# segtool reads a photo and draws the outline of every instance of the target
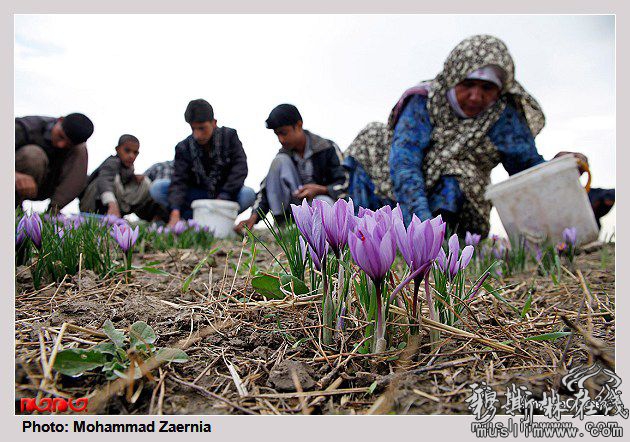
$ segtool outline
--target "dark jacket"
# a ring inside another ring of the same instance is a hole
[[[44,184],[38,190],[38,198],[44,199],[51,198],[49,208],[56,210],[64,207],[80,194],[86,185],[88,158],[86,143],[82,143],[63,149],[56,148],[52,145],[51,136],[52,129],[58,119],[54,117],[35,116],[15,117],[15,151],[26,145],[36,145],[41,147],[47,155],[49,162]]]
[[[324,138],[305,130],[306,135],[310,138],[310,142],[313,153],[311,158],[313,166],[313,183],[321,185],[325,185],[328,190],[328,195],[334,200],[345,197],[345,192],[347,188],[347,181],[348,177],[347,172],[342,165],[342,154],[338,146],[332,141]],[[265,180],[263,180],[252,209],[254,213],[258,213],[259,209],[265,214],[269,211],[269,204],[266,193],[265,184]],[[292,152],[282,147],[277,154],[289,154]]]
[[[122,184],[125,185],[135,178],[133,167],[126,167],[117,155],[113,155],[108,158],[96,169],[91,174],[88,179],[88,185],[96,180],[97,190],[97,195],[100,196],[105,192],[114,192],[114,182],[116,175],[120,175]]]
[[[169,188],[169,208],[181,210],[186,202],[186,193],[189,188],[198,188],[207,190],[209,199],[226,199],[235,201],[248,173],[247,158],[236,130],[226,127],[216,127],[209,143],[212,147],[209,152],[198,144],[191,135],[176,145],[175,152],[174,167]]]

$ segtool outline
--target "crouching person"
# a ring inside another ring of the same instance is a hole
[[[315,199],[321,199],[333,204],[336,199],[343,198],[347,184],[347,173],[341,164],[342,154],[339,148],[334,142],[303,129],[302,117],[295,106],[288,104],[281,104],[272,110],[266,122],[267,128],[273,130],[282,146],[272,162],[268,174],[263,181],[250,217],[235,226],[234,230],[241,233],[244,227],[251,229],[259,219],[259,211],[266,215],[270,210],[277,220],[282,221],[285,213],[290,214],[290,203],[299,204],[305,197],[309,202]]]
[[[154,181],[151,187],[151,196],[170,211],[169,226],[173,226],[181,219],[190,219],[192,215],[191,205],[194,200],[203,199],[218,199],[236,201],[239,205],[239,213],[252,206],[255,198],[254,190],[243,185],[248,172],[247,158],[236,130],[228,127],[218,127],[212,107],[208,102],[202,99],[190,101],[185,112],[185,119],[192,129],[192,134],[176,145],[173,169],[171,179],[161,179]]]
[[[86,142],[92,134],[94,127],[92,121],[81,113],[73,113],[61,118],[38,116],[15,117],[15,203],[17,208],[25,199],[39,201],[50,198],[49,211],[56,212],[60,210],[80,194],[86,184],[88,157]]]
[[[125,134],[121,136],[115,149],[116,153],[105,160],[88,178],[88,185],[80,197],[79,209],[83,212],[112,215],[119,217],[132,213],[136,214],[139,218],[150,221],[166,218],[166,211],[152,199],[149,192],[150,180],[143,175],[135,175],[134,170],[134,163],[139,153],[140,142],[134,135]]]

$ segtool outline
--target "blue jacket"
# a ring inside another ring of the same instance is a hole
[[[440,209],[457,212],[461,205],[464,197],[455,176],[443,176],[428,194],[421,166],[427,150],[431,145],[431,133],[433,129],[427,108],[427,97],[415,94],[409,101],[402,112],[395,127],[390,154],[390,171],[396,199],[401,205],[406,222],[409,222],[413,213],[423,220],[429,218]],[[497,149],[503,166],[510,175],[517,173],[545,161],[536,148],[534,139],[525,120],[512,105],[508,105],[495,124],[491,127],[488,136]]]

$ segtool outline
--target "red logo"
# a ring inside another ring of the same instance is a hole
[[[82,412],[87,411],[88,402],[88,398],[71,399],[59,398],[41,398],[38,405],[36,398],[21,398],[20,403],[20,412],[27,412],[31,413],[35,411],[42,412],[64,412],[70,410],[74,412]]]

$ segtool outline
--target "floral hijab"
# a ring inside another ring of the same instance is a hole
[[[388,158],[394,129],[399,117],[410,98],[415,95],[427,96],[427,107],[433,127],[431,148],[427,152],[422,167],[428,191],[436,185],[442,175],[455,175],[466,198],[462,221],[479,227],[479,232],[488,235],[491,204],[484,199],[485,190],[490,181],[490,172],[499,162],[498,151],[486,135],[509,103],[514,106],[525,118],[534,137],[545,125],[544,115],[539,105],[514,78],[514,63],[506,45],[498,38],[488,35],[476,35],[462,41],[451,52],[445,62],[443,70],[435,79],[422,82],[405,91],[390,113],[387,125],[380,123],[370,123],[357,137],[345,153],[354,157],[361,163],[374,183],[377,195],[394,199],[388,162],[381,161],[383,157]],[[491,65],[499,67],[505,73],[499,99],[490,107],[474,118],[460,119],[453,110],[447,98],[448,91],[466,78],[469,73]]]
[[[539,105],[514,78],[514,62],[505,44],[497,38],[489,35],[476,35],[462,41],[451,52],[445,62],[443,70],[432,82],[428,95],[427,107],[433,127],[431,138],[433,147],[428,151],[423,164],[423,170],[428,191],[432,188],[443,175],[453,175],[458,177],[459,184],[467,199],[462,216],[485,232],[489,229],[489,216],[491,205],[484,197],[485,190],[490,181],[490,172],[499,162],[499,156],[496,148],[487,136],[488,132],[501,115],[509,103],[515,106],[524,116],[533,135],[536,136],[544,126],[544,115]],[[490,65],[499,67],[504,73],[503,85],[499,99],[490,107],[474,118],[461,119],[454,113],[447,97],[447,92],[464,79],[469,73]]]

